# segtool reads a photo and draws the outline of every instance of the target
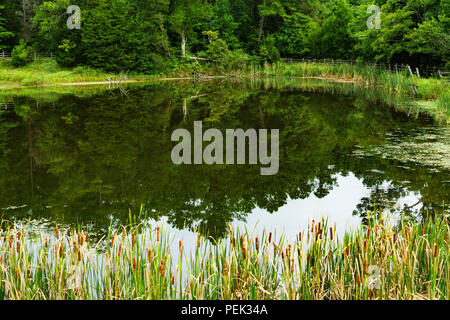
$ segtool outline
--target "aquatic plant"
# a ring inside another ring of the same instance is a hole
[[[381,215],[371,215],[367,225],[338,238],[335,225],[330,227],[326,221],[314,221],[293,240],[289,240],[283,235],[265,231],[255,236],[246,230],[230,229],[227,239],[216,240],[197,235],[190,251],[185,249],[185,244],[180,239],[173,250],[174,240],[165,226],[151,226],[144,223],[111,231],[106,239],[93,244],[87,231],[75,230],[64,233],[57,228],[52,235],[41,233],[31,234],[23,227],[3,221],[0,242],[0,298],[9,299],[374,299],[450,299],[450,253],[448,240],[449,226],[447,217],[431,218],[424,222],[392,221]]]

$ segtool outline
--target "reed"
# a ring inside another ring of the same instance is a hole
[[[447,218],[437,218],[418,223],[403,221],[394,224],[389,219],[373,215],[368,224],[339,238],[336,233],[336,227],[328,226],[327,221],[314,222],[293,240],[288,240],[282,235],[265,231],[255,236],[246,230],[230,229],[228,238],[215,241],[199,235],[189,252],[184,249],[185,245],[181,240],[175,248],[171,244],[174,240],[164,225],[155,227],[142,224],[116,230],[100,242],[93,243],[86,232],[79,230],[64,233],[58,229],[59,236],[40,233],[29,234],[24,227],[7,224],[4,220],[0,240],[0,299],[318,299],[450,299],[450,256],[448,239],[449,227]]]

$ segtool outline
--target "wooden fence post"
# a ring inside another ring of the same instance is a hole
[[[413,73],[411,68],[409,64],[407,64],[407,67],[409,71],[411,76],[413,76]]]

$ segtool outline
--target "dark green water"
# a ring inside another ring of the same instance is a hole
[[[128,223],[129,213],[138,213],[142,204],[145,213],[156,220],[164,218],[176,229],[190,229],[196,227],[215,236],[224,235],[227,223],[248,219],[268,228],[293,225],[318,214],[327,215],[338,220],[359,222],[375,207],[416,217],[423,217],[432,212],[448,212],[450,177],[450,137],[448,129],[435,126],[433,121],[425,116],[395,110],[385,105],[382,98],[367,90],[348,85],[317,82],[286,83],[213,81],[197,83],[185,82],[171,82],[128,87],[124,90],[75,90],[71,93],[46,93],[4,96],[0,113],[0,212],[6,219],[21,220],[30,219],[39,221],[72,224],[78,221],[101,233],[110,226]],[[276,176],[260,176],[260,165],[173,165],[169,154],[175,143],[170,141],[172,130],[185,127],[192,130],[194,120],[202,120],[205,128],[232,129],[280,129],[280,170]]]

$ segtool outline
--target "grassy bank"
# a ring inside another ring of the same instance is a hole
[[[368,87],[380,87],[392,96],[401,95],[409,95],[413,97],[417,106],[441,120],[443,119],[448,123],[450,119],[450,87],[446,81],[435,79],[420,79],[416,76],[409,76],[406,71],[400,72],[391,72],[364,65],[352,64],[308,63],[298,63],[290,64],[280,63],[260,65],[244,65],[241,70],[236,70],[227,76],[254,77],[295,77],[328,79],[336,81],[355,82]],[[38,86],[74,83],[82,83],[103,82],[109,79],[119,79],[120,75],[106,73],[102,71],[84,67],[79,67],[72,69],[64,69],[58,66],[55,60],[42,58],[22,68],[13,68],[9,60],[0,60],[0,88],[34,87]],[[159,79],[166,77],[172,78],[191,77],[194,71],[211,77],[217,75],[212,66],[206,65],[201,66],[188,63],[178,68],[176,72],[170,72],[166,75],[148,75],[132,73],[128,76],[129,80],[140,81]],[[411,85],[416,86],[414,90]]]
[[[57,229],[53,235],[40,233],[29,234],[25,229],[2,222],[3,230],[0,239],[0,299],[319,299],[450,299],[450,253],[448,240],[449,226],[447,218],[438,218],[422,223],[401,222],[394,226],[387,218],[370,218],[369,225],[337,239],[335,226],[330,227],[324,222],[314,222],[293,240],[286,240],[284,236],[266,232],[255,236],[246,231],[230,230],[229,237],[216,243],[199,235],[191,250],[185,250],[183,242],[171,238],[165,228],[139,225],[131,228],[120,228],[98,244],[92,243],[87,232],[76,230],[64,234]]]
[[[438,118],[450,120],[450,87],[446,81],[437,79],[418,78],[417,76],[409,76],[407,71],[391,72],[387,70],[379,69],[369,65],[349,64],[315,63],[297,63],[291,64],[281,63],[271,64],[267,64],[263,66],[251,66],[247,71],[250,75],[270,77],[274,76],[301,77],[306,77],[328,79],[340,81],[346,81],[357,82],[367,86],[375,86],[383,88],[386,92],[393,95],[404,94],[412,96],[416,102],[417,106]]]

